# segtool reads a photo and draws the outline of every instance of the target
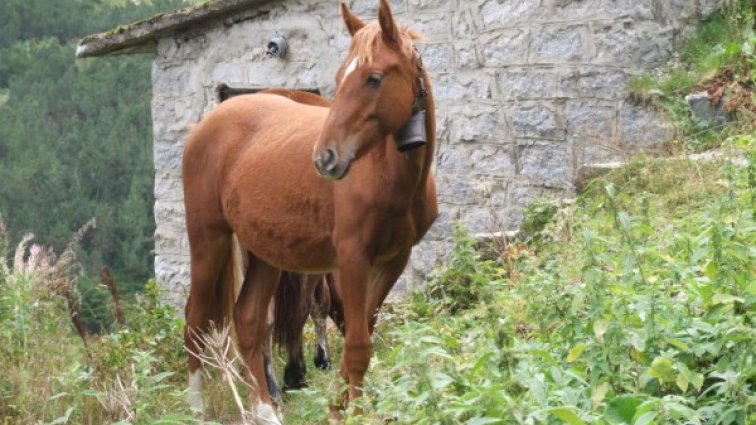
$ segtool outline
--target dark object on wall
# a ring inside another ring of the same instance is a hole
[[[226,84],[220,84],[216,89],[217,96],[221,103],[233,97],[246,94],[252,94],[260,92],[270,88],[259,88],[237,87],[231,87]],[[298,89],[296,90],[308,92],[318,95],[321,94],[319,89]]]
[[[288,49],[288,45],[287,41],[284,37],[279,34],[277,34],[268,42],[266,55],[271,58],[276,57],[281,58],[285,57]]]

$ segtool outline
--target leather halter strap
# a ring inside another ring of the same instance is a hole
[[[395,136],[396,145],[398,150],[402,152],[407,152],[423,146],[427,143],[426,117],[425,102],[424,100],[428,95],[424,80],[425,71],[420,53],[415,46],[417,54],[418,84],[418,91],[415,97],[412,110],[412,115],[405,125]]]

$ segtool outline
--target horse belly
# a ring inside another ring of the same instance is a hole
[[[292,271],[319,272],[330,270],[335,266],[335,250],[332,243],[333,209],[328,182],[316,176],[308,154],[303,160],[301,153],[297,155],[299,149],[289,149],[284,158],[263,149],[252,149],[231,175],[225,186],[223,198],[224,214],[243,247],[260,259],[273,266]]]
[[[283,227],[263,220],[247,219],[243,226],[235,226],[235,231],[243,247],[256,257],[273,266],[290,271],[309,273],[327,272],[335,268],[335,251],[332,245],[330,236],[326,237],[315,237],[309,236],[291,227]]]

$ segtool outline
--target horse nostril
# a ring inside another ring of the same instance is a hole
[[[323,162],[324,166],[324,167],[327,171],[331,171],[336,168],[337,164],[337,155],[335,150],[333,149],[328,149],[326,152],[326,156]]]
[[[330,172],[336,169],[338,164],[338,155],[334,149],[329,149],[319,154],[316,159],[316,164],[317,168],[323,171]]]

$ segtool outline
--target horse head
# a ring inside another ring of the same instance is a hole
[[[356,16],[342,2],[341,9],[344,21],[353,40],[346,60],[339,69],[336,76],[337,89],[334,103],[314,148],[313,159],[317,171],[321,176],[334,179],[340,179],[346,176],[352,163],[378,144],[385,142],[393,134],[400,150],[407,150],[422,145],[425,131],[425,116],[422,110],[422,102],[426,92],[421,58],[413,43],[420,37],[413,31],[396,24],[387,0],[380,0],[378,21],[366,24]]]

